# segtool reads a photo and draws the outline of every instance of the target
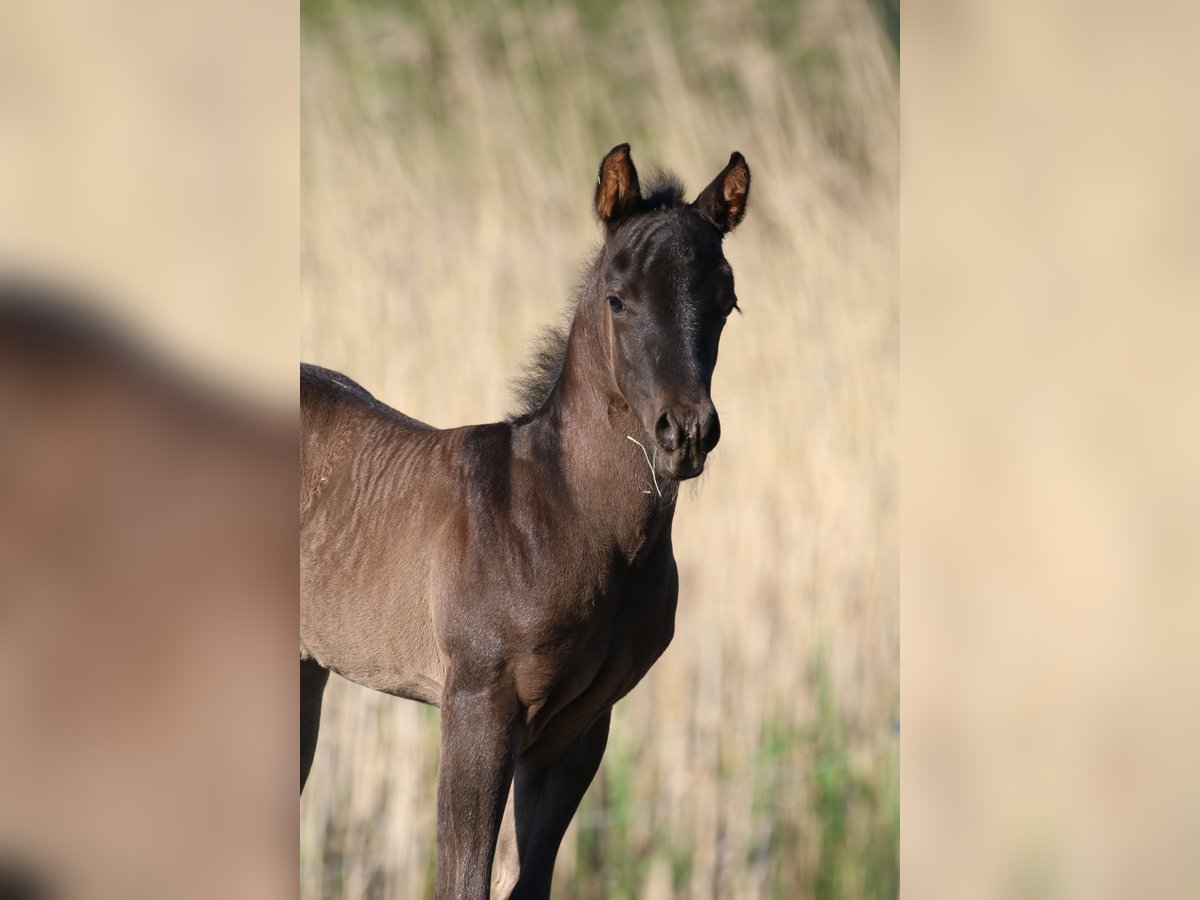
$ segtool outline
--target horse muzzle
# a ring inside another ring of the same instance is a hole
[[[719,417],[711,401],[706,397],[702,402],[663,408],[655,420],[654,436],[665,473],[677,480],[686,480],[697,476],[702,473],[707,455],[718,443],[720,436],[720,424]]]

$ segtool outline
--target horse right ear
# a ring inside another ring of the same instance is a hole
[[[750,186],[750,170],[743,156],[737,152],[733,152],[727,165],[708,187],[698,196],[693,205],[701,216],[717,228],[723,235],[733,230],[742,220],[745,214]]]
[[[594,201],[597,216],[611,231],[625,218],[636,210],[642,201],[638,176],[630,155],[630,145],[625,143],[613,148],[604,158],[599,169]]]

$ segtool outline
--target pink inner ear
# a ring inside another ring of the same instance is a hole
[[[605,180],[602,185],[601,206],[601,214],[606,218],[612,216],[620,204],[622,192],[622,180],[620,172],[610,169],[606,174]]]
[[[635,203],[638,195],[636,180],[628,154],[619,154],[605,163],[602,176],[598,177],[599,191],[598,210],[602,218],[607,220],[623,209]]]
[[[729,202],[745,194],[747,189],[747,182],[745,170],[740,167],[729,173],[730,174],[725,180],[723,187],[723,195],[725,200]]]

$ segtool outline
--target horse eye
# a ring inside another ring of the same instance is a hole
[[[607,299],[611,310],[615,313],[619,313],[624,310],[624,305],[618,297],[614,295],[609,295]]]

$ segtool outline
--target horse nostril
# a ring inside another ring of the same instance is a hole
[[[714,408],[710,414],[702,423],[700,431],[700,446],[705,453],[711,452],[715,447],[720,439],[721,431],[719,417]]]
[[[673,452],[682,442],[682,430],[668,411],[664,411],[657,420],[655,428],[655,436],[661,448],[668,453]]]

